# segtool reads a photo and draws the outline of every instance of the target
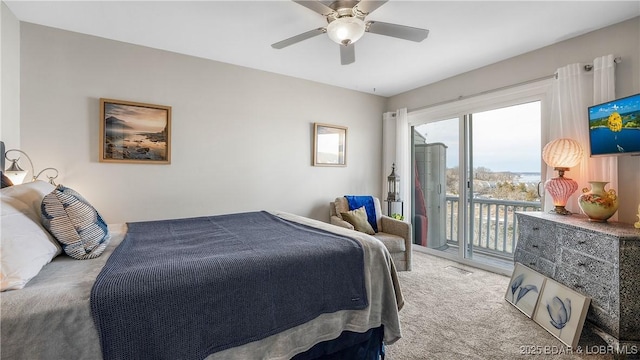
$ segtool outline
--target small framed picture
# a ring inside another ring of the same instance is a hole
[[[346,166],[347,127],[326,124],[314,123],[314,140],[313,163],[314,166]]]
[[[163,164],[170,164],[171,154],[171,106],[166,106],[108,99],[100,99],[100,121],[99,162]]]
[[[547,279],[537,304],[533,319],[537,323],[565,344],[575,349],[578,343],[585,320],[591,299],[551,279]]]
[[[530,318],[532,317],[541,292],[545,283],[546,277],[539,273],[519,263],[516,263],[507,291],[505,295],[505,300],[510,303]]]

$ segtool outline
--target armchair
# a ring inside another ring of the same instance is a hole
[[[379,199],[374,197],[374,201],[378,231],[372,236],[379,240],[383,243],[390,253],[397,270],[402,271],[411,271],[412,229],[410,224],[381,214],[382,213]],[[337,197],[334,202],[330,202],[330,220],[332,224],[353,230],[355,228],[350,223],[342,219],[340,212],[349,212],[349,205],[346,197]]]

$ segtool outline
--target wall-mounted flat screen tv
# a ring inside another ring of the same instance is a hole
[[[590,153],[591,157],[600,156],[633,155],[640,155],[640,94],[636,94],[631,96],[588,107],[589,140]]]

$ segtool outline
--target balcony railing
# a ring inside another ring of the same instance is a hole
[[[474,252],[480,252],[501,258],[512,259],[517,242],[517,223],[515,215],[515,211],[541,211],[541,202],[517,201],[475,198],[472,200],[473,206],[470,210],[469,216],[473,216],[473,234],[472,243]],[[458,197],[446,196],[446,221],[445,234],[448,245],[458,246]]]

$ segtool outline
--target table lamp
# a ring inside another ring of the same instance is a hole
[[[42,170],[36,174],[34,169],[33,163],[28,155],[24,151],[16,149],[11,149],[6,151],[4,155],[7,160],[11,161],[11,164],[5,171],[6,176],[11,180],[13,184],[22,184],[28,172],[24,170],[19,166],[20,157],[14,158],[10,158],[9,155],[10,152],[16,152],[23,155],[27,159],[31,169],[32,176],[31,181],[36,181],[39,177],[41,175],[47,171],[51,171],[54,175],[46,175],[49,181],[52,185],[56,185],[54,181],[58,176],[58,170],[54,168],[50,167],[46,168]]]
[[[564,172],[569,170],[569,168],[578,164],[581,160],[583,153],[582,148],[578,142],[574,140],[566,138],[561,138],[552,141],[545,145],[543,149],[542,156],[546,164],[558,171],[558,176],[550,179],[546,181],[544,187],[552,197],[555,208],[550,212],[565,215],[572,214],[565,207],[570,196],[577,190],[578,186],[577,181],[564,177]]]
[[[395,173],[395,162],[392,166],[392,170],[391,174],[387,177],[388,185],[388,192],[387,201],[393,202],[400,201],[399,186],[400,181],[400,177]]]

